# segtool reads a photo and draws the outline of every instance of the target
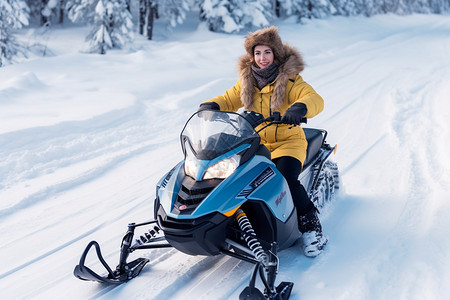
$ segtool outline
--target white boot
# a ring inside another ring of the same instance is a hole
[[[299,217],[299,229],[302,233],[301,239],[302,241],[302,248],[306,256],[313,257],[317,256],[321,253],[323,248],[326,244],[328,240],[322,233],[322,227],[319,219],[317,214],[317,210],[314,206],[308,213],[304,215]]]
[[[322,251],[328,240],[327,238],[322,235],[323,234],[316,231],[310,231],[302,234],[301,238],[302,242],[302,248],[304,252],[305,255],[309,257],[314,257],[319,255]]]

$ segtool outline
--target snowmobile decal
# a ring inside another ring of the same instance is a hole
[[[282,193],[280,194],[275,202],[276,206],[280,206],[279,205],[283,200],[286,196],[286,191],[282,191],[284,192],[280,192]]]
[[[267,167],[263,172],[246,187],[235,197],[238,198],[247,198],[260,186],[265,182],[272,176],[276,173],[274,171],[271,167]]]
[[[165,188],[170,178],[175,170],[175,167],[171,169],[163,179],[160,185],[161,185],[161,187]]]

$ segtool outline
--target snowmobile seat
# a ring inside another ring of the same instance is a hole
[[[306,159],[304,163],[303,168],[307,167],[314,159],[317,155],[323,143],[324,138],[323,131],[323,130],[311,128],[303,128],[304,131],[308,142]]]

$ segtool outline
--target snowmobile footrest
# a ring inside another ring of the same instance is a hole
[[[276,291],[278,296],[279,297],[275,299],[281,299],[285,300],[289,299],[291,292],[293,288],[294,283],[292,282],[282,282],[276,287]]]
[[[255,287],[247,286],[241,293],[239,297],[239,300],[265,300],[267,299],[261,291]]]
[[[276,288],[276,293],[272,293],[268,298],[258,289],[253,286],[247,286],[241,293],[239,297],[240,300],[268,300],[266,299],[275,300],[288,300],[292,291],[294,283],[290,282],[281,282]]]

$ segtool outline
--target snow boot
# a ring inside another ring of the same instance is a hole
[[[323,248],[326,244],[328,240],[327,238],[323,236],[322,229],[318,215],[318,211],[316,207],[313,207],[309,212],[304,215],[299,217],[299,229],[302,234],[301,238],[302,242],[302,247],[305,255],[309,257],[314,257],[320,254]]]

